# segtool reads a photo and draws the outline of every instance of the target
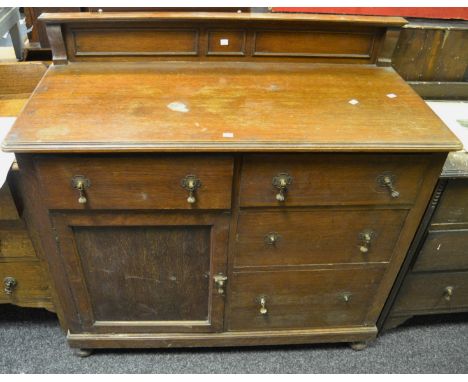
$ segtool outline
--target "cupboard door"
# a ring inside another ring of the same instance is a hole
[[[125,333],[140,332],[210,332],[223,330],[224,295],[220,294],[214,280],[214,276],[226,273],[226,266],[229,218],[227,214],[209,214],[192,215],[180,213],[143,214],[81,213],[55,213],[52,218],[57,232],[60,251],[67,270],[67,275],[84,330],[98,333],[121,332]]]

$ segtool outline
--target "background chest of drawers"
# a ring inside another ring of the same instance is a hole
[[[468,155],[464,152],[450,153],[445,165],[430,205],[422,222],[406,263],[403,267],[384,312],[383,329],[389,329],[396,327],[415,315],[430,314],[463,312],[468,310],[468,181]]]
[[[49,280],[46,264],[37,257],[22,215],[23,209],[22,205],[21,178],[18,167],[14,164],[0,190],[0,303],[13,304],[26,307],[42,307],[52,311],[55,310],[52,300]],[[0,129],[5,129],[10,126],[12,118],[17,116],[47,69],[45,65],[38,63],[0,63]]]
[[[28,307],[43,307],[49,310],[54,311],[46,268],[44,264],[37,257],[24,221],[20,217],[11,192],[11,185],[17,184],[18,170],[11,171],[8,179],[0,189],[0,279],[2,283],[0,297],[0,303],[8,303]]]
[[[70,345],[76,348],[125,347],[220,346],[301,343],[333,341],[364,342],[377,336],[376,322],[435,185],[447,151],[461,147],[458,141],[393,70],[376,66],[377,61],[386,64],[392,48],[384,40],[387,24],[401,25],[402,19],[351,18],[343,23],[331,16],[133,13],[127,14],[45,16],[56,64],[48,72],[5,141],[4,149],[15,152],[31,193],[24,199],[29,223],[40,234],[33,243],[47,257],[57,289]],[[113,35],[126,36],[117,48],[107,44]],[[322,42],[341,41],[329,50]],[[350,45],[340,40],[351,34]]]

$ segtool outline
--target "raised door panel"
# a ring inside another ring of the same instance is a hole
[[[58,232],[60,247],[79,314],[82,320],[84,330],[103,333],[114,332],[208,332],[221,330],[223,325],[224,297],[220,295],[214,285],[213,278],[216,274],[225,273],[229,216],[211,215],[192,216],[181,214],[130,214],[106,214],[89,215],[79,214],[54,214],[54,223]]]
[[[123,30],[115,28],[86,30],[72,29],[74,54],[77,56],[107,56],[111,55],[116,56],[196,56],[198,53],[198,31],[195,29],[174,29],[140,28],[130,28]]]

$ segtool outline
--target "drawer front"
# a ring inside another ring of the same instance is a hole
[[[18,213],[14,202],[11,194],[10,187],[6,181],[0,189],[0,220],[15,220],[19,219]]]
[[[413,267],[414,271],[449,270],[461,270],[468,269],[468,229],[438,231],[437,230],[429,231],[428,235]]]
[[[30,239],[27,231],[24,227],[20,227],[19,224],[3,225],[3,223],[0,227],[0,259],[3,258],[30,257],[35,257],[35,252],[33,248],[32,243]]]
[[[415,312],[422,311],[430,313],[431,312],[456,310],[468,308],[468,272],[448,272],[446,273],[420,273],[410,274],[405,281],[401,289],[397,300],[392,312]]]
[[[53,209],[218,209],[230,209],[231,203],[233,160],[228,156],[136,156],[96,157],[38,157],[36,163],[48,208]],[[72,180],[77,176],[82,176],[90,182],[84,190],[85,203],[79,203],[80,191],[72,185]],[[193,179],[194,191],[190,193],[189,179]]]
[[[444,190],[433,217],[431,221],[432,224],[455,223],[468,223],[468,179],[451,179]]]
[[[1,284],[0,297],[0,302],[10,302],[14,303],[23,300],[27,300],[41,298],[47,298],[49,294],[47,280],[43,270],[39,262],[35,261],[22,262],[0,262],[0,280]]]
[[[255,272],[234,273],[233,278],[230,282],[232,291],[230,295],[229,306],[229,330],[258,330],[311,328],[366,325],[366,315],[373,302],[373,296],[384,272],[384,266],[373,268],[359,268],[344,270],[314,270],[292,271]]]
[[[240,202],[242,207],[257,206],[296,206],[319,205],[370,205],[386,204],[391,205],[412,204],[416,197],[426,169],[428,157],[423,155],[394,155],[308,154],[286,155],[251,155],[245,157],[241,180]]]
[[[300,212],[296,211],[281,210],[276,212],[242,212],[239,217],[235,261],[235,266],[261,266],[346,263],[386,262],[390,260],[394,247],[407,214],[407,210],[343,210],[339,211],[321,210]]]
[[[229,56],[234,55],[241,56],[245,55],[245,51],[246,31],[225,30],[227,31],[217,30],[213,30],[208,32],[208,48],[207,55],[225,55]]]

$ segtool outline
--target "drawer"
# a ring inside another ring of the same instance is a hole
[[[370,267],[342,270],[313,270],[291,271],[255,272],[241,272],[233,274],[233,278],[230,282],[231,292],[229,302],[229,329],[233,331],[242,330],[292,329],[366,325],[366,315],[372,304],[375,291],[384,273],[384,267]]]
[[[246,35],[245,31],[225,30],[212,30],[208,32],[208,46],[207,55],[226,55],[230,56],[234,55],[238,55],[242,56],[245,55],[245,47]]]
[[[231,204],[233,161],[229,156],[133,156],[38,157],[36,163],[46,204],[51,209],[204,209],[229,209]],[[72,180],[80,175],[90,181],[84,191],[86,203],[79,203],[80,191],[72,185]],[[195,190],[192,195],[193,199],[189,202],[189,177],[194,177]],[[185,181],[185,187],[181,183]]]
[[[241,212],[238,224],[238,233],[236,247],[235,266],[261,266],[344,263],[385,262],[389,261],[403,225],[407,214],[407,210],[326,210],[320,209],[313,211],[292,211],[284,210],[269,212]]]
[[[429,231],[428,235],[413,267],[413,270],[418,271],[445,270],[459,270],[468,269],[468,229],[460,229],[458,230],[435,230]]]
[[[0,302],[10,302],[14,303],[26,300],[41,298],[47,298],[49,295],[47,279],[46,279],[44,271],[39,262],[35,261],[19,261],[17,262],[0,262],[0,283],[1,281],[0,298]],[[13,280],[13,285],[8,283],[9,278]],[[11,293],[7,293],[5,289],[9,290]]]
[[[345,205],[412,204],[417,196],[428,162],[428,156],[422,155],[329,154],[263,155],[245,156],[241,178],[240,202],[242,207],[257,206],[296,206],[319,205]],[[389,182],[386,187],[383,183],[384,179]]]
[[[12,222],[12,224],[0,224],[0,259],[5,258],[30,257],[35,257],[36,255],[27,231],[22,222]]]
[[[468,223],[468,179],[450,179],[444,190],[433,217],[431,221],[432,224],[457,223]]]
[[[401,289],[394,307],[393,312],[431,312],[458,310],[468,307],[468,272],[444,272],[440,273],[415,273],[408,275]]]
[[[18,220],[19,218],[17,210],[11,194],[10,187],[6,181],[0,189],[0,220]]]

